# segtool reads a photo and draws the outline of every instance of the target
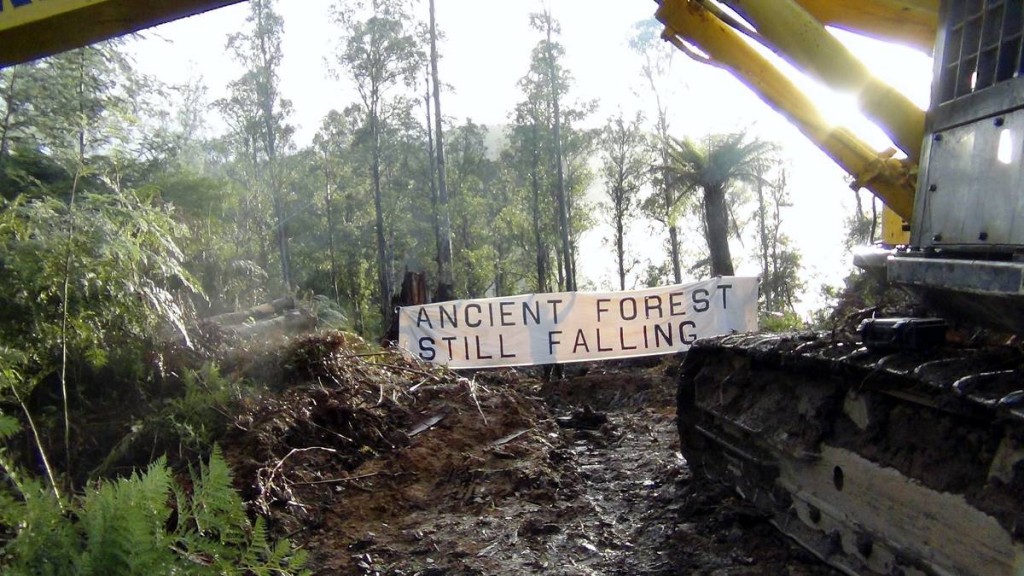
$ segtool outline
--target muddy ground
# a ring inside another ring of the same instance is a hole
[[[259,402],[238,420],[223,448],[254,511],[269,515],[275,533],[288,536],[311,552],[311,568],[318,574],[438,575],[599,574],[819,575],[833,573],[780,535],[726,489],[693,478],[679,451],[674,421],[674,372],[679,359],[572,366],[564,379],[549,384],[523,369],[458,374],[414,363],[394,354],[365,352],[341,335],[306,338],[282,358],[281,374],[287,386],[277,397]]]

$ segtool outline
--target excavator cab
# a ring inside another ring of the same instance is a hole
[[[890,281],[912,288],[932,307],[947,316],[989,325],[1017,334],[1024,328],[1024,164],[1021,153],[1024,146],[1024,43],[1024,8],[1019,1],[948,0],[941,5],[940,27],[936,42],[932,103],[928,115],[914,207],[911,243],[887,263]]]

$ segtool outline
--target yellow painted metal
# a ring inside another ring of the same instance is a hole
[[[925,113],[904,95],[880,80],[816,19],[793,0],[724,0],[727,4],[754,25],[759,35],[773,51],[801,70],[807,72],[835,90],[855,97],[863,112],[883,129],[890,138],[908,157],[916,160],[920,157],[925,121]]]
[[[727,69],[797,127],[855,179],[854,187],[866,187],[903,218],[909,220],[912,212],[916,174],[916,161],[901,161],[892,157],[894,150],[879,154],[848,130],[830,123],[818,111],[812,100],[741,36],[709,13],[696,2],[685,0],[662,0],[656,16],[666,26],[665,37],[678,36],[697,46],[719,65]]]
[[[0,0],[0,67],[19,63],[79,47],[213,9],[236,3],[242,0]]]
[[[890,42],[899,42],[931,55],[937,31],[939,0],[853,0],[849,1],[823,0],[795,0],[808,12],[821,23]]]
[[[881,239],[882,243],[888,246],[893,246],[908,245],[910,242],[910,231],[907,221],[902,218],[886,206],[883,206],[881,225]]]

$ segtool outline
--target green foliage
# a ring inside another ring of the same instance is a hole
[[[106,473],[119,465],[133,462],[138,452],[149,454],[156,447],[160,449],[174,449],[194,454],[204,454],[210,451],[218,438],[222,437],[230,420],[230,414],[237,413],[247,394],[252,395],[252,390],[243,386],[241,382],[222,376],[214,363],[208,362],[197,370],[185,369],[181,377],[182,394],[165,401],[161,407],[134,425],[129,433],[121,439],[96,469],[92,471],[92,476]]]
[[[168,423],[172,437],[197,449],[205,451],[223,434],[231,410],[239,405],[242,395],[242,388],[238,382],[222,376],[214,363],[206,363],[198,370],[186,370],[183,375],[184,395],[169,401],[167,407],[161,411],[157,418]]]
[[[0,550],[0,568],[6,574],[87,575],[218,574],[225,575],[304,574],[305,552],[294,549],[287,540],[271,543],[262,518],[250,523],[238,493],[233,489],[231,472],[218,448],[213,451],[208,463],[190,476],[190,490],[174,482],[163,457],[150,465],[146,472],[93,486],[64,510],[50,492],[33,479],[17,483],[18,499],[3,491],[4,506],[0,508],[0,524],[11,536]],[[0,415],[0,431],[10,428]]]
[[[759,326],[762,331],[775,333],[795,331],[805,328],[804,322],[796,312],[791,310],[784,312],[768,312],[762,311],[759,316]]]
[[[171,479],[163,458],[151,464],[145,474],[137,474],[131,477],[103,483],[87,491],[77,510],[78,521],[75,538],[82,548],[74,561],[76,572],[83,574],[115,573],[143,575],[158,571],[174,563],[175,558],[170,548],[170,538],[163,528],[170,512],[167,503]]]
[[[178,293],[198,290],[181,262],[182,255],[175,241],[186,233],[166,209],[147,204],[131,192],[104,194],[83,194],[73,207],[52,198],[29,199],[23,196],[0,207],[0,265],[3,269],[0,297],[6,304],[0,312],[0,344],[22,350],[43,373],[54,366],[61,346],[66,344],[74,356],[87,359],[94,367],[105,364],[110,349],[136,349],[152,335],[167,326],[186,336],[186,312]]]
[[[733,185],[742,182],[756,182],[766,163],[770,162],[776,148],[775,144],[755,138],[750,138],[743,132],[728,134],[711,134],[698,141],[687,139],[672,139],[666,151],[668,158],[668,171],[684,190],[693,191],[700,190],[703,210],[705,240],[711,254],[711,275],[734,275],[734,268],[728,238],[734,233],[738,234],[739,226],[735,218],[735,207],[740,203],[734,197],[738,188]]]

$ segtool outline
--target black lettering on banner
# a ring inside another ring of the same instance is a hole
[[[468,361],[470,359],[469,350],[470,349],[469,345],[468,336],[464,336],[463,338],[464,344],[464,359]]]
[[[590,352],[589,346],[586,339],[583,329],[578,329],[573,348],[573,354],[576,354],[579,348],[582,347],[586,352]]]
[[[722,299],[722,308],[727,310],[727,294],[728,290],[732,288],[732,285],[726,284],[728,285],[721,285],[717,288],[721,291]]]
[[[602,307],[602,304],[606,304],[611,302],[611,300],[606,298],[599,298],[596,302],[596,311],[597,321],[600,322],[601,320],[602,313],[610,311],[607,307]]]
[[[443,305],[438,305],[440,320],[440,328],[445,328],[445,319],[447,318],[452,328],[458,328],[457,312],[455,304],[452,304],[450,313],[449,313]]]
[[[436,357],[436,351],[434,347],[435,342],[433,338],[429,337],[422,337],[419,339],[420,355],[419,353],[420,358],[426,361],[433,361]]]
[[[510,321],[506,321],[506,318],[511,318],[513,313],[512,310],[506,310],[507,307],[515,306],[513,301],[504,301],[499,304],[499,310],[500,322],[501,326],[515,326],[514,322]]]
[[[433,326],[425,307],[421,307],[417,314],[417,328],[421,327],[424,322],[431,329],[433,329]]]
[[[558,340],[554,340],[554,335],[563,333],[560,331],[549,331],[548,335],[549,345],[549,354],[554,356],[554,345],[562,343]]]
[[[709,310],[711,305],[709,298],[710,294],[708,290],[704,289],[697,289],[693,291],[692,298],[694,304],[693,309],[697,312],[705,312]]]
[[[559,298],[560,299],[548,299],[547,302],[552,305],[553,322],[557,324],[558,322],[558,304],[563,302],[563,300]]]
[[[683,302],[681,300],[684,296],[684,292],[673,292],[669,294],[669,312],[670,316],[674,316],[685,315],[686,311],[685,311]]]
[[[476,342],[476,359],[491,359],[494,357],[491,355],[484,355],[481,350],[480,337],[479,335],[475,336]]]
[[[470,319],[470,310],[475,309],[478,315],[482,313],[482,309],[480,305],[475,303],[468,303],[464,309],[464,319],[466,326],[473,328],[479,327],[482,323],[482,320],[478,319],[474,324]]]
[[[499,340],[499,350],[501,358],[515,358],[517,355],[514,353],[506,354],[504,347],[504,341],[503,339],[504,335],[499,334],[498,338]]]
[[[596,327],[596,334],[597,350],[600,352],[606,352],[614,350],[610,347],[606,348],[602,347],[601,338],[601,329]]]
[[[448,336],[440,338],[442,341],[447,343],[448,351],[448,360],[450,361],[454,359],[453,344],[457,337],[455,336]]]
[[[523,302],[523,324],[528,325],[529,323],[528,318],[532,318],[535,325],[540,325],[540,301],[532,303],[535,304],[535,309],[531,309],[530,302]]]
[[[629,297],[625,297],[620,300],[620,315],[623,320],[634,320],[638,314],[638,307],[635,298]],[[626,310],[627,306],[626,305],[628,302],[631,309],[631,312],[627,314]]]
[[[633,350],[638,349],[636,345],[631,346],[627,346],[625,342],[624,331],[624,327],[619,327],[620,346],[622,350]]]
[[[681,343],[688,344],[692,344],[697,340],[697,336],[695,332],[687,332],[686,328],[696,330],[696,324],[692,321],[687,320],[680,323],[679,326],[679,338]]]
[[[651,319],[651,311],[657,311],[658,319],[663,318],[662,303],[661,297],[657,295],[650,295],[645,297],[644,302],[645,315],[646,319]],[[652,306],[652,301],[655,302]]]
[[[673,335],[670,323],[663,326],[659,324],[654,325],[654,333],[655,347],[662,347],[661,340],[664,339],[667,346],[673,346]]]

